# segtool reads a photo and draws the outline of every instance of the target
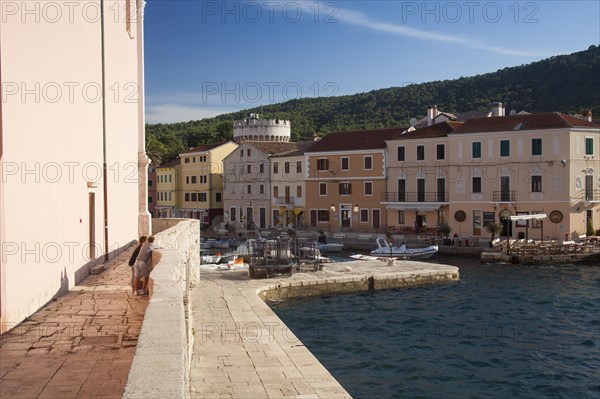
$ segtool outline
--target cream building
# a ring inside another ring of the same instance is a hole
[[[143,1],[127,0],[130,12],[124,12],[123,1],[87,1],[84,8],[81,4],[53,3],[55,14],[44,13],[44,2],[11,2],[3,0],[0,4],[3,19],[0,25],[0,168],[2,172],[0,183],[0,332],[10,329],[55,297],[65,292],[87,275],[90,265],[104,261],[139,235],[149,233],[149,215],[147,211],[147,162],[144,137]],[[102,4],[106,10],[123,10],[120,18],[97,19]]]
[[[504,235],[516,236],[520,233],[527,233],[529,238],[539,239],[543,238],[569,239],[585,233],[589,219],[596,229],[600,228],[600,126],[590,121],[555,112],[473,119],[469,120],[449,134],[449,147],[450,159],[449,170],[450,182],[449,222],[457,234],[472,236],[488,236],[484,225],[493,220],[505,223]],[[510,224],[502,221],[509,215],[544,213],[550,216],[542,222],[536,221]]]
[[[232,142],[221,143],[208,144],[193,148],[180,154],[181,176],[180,180],[181,202],[178,212],[180,217],[195,218],[207,223],[221,223],[223,213],[223,159],[239,146]]]

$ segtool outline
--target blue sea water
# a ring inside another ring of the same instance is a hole
[[[394,290],[288,301],[269,304],[278,315],[354,398],[600,398],[600,268],[594,266],[528,267],[509,265],[484,265],[468,260],[448,261],[460,267],[460,281],[453,283]]]

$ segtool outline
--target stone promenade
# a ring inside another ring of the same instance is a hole
[[[348,292],[366,289],[388,288],[454,280],[458,279],[458,267],[407,261],[398,261],[393,267],[379,261],[326,264],[320,272],[298,273],[293,276],[259,280],[252,280],[247,277],[247,271],[209,271],[202,268],[200,285],[193,290],[193,331],[195,339],[190,376],[191,398],[350,398],[349,394],[272,311],[259,295],[268,298],[276,298],[311,295],[323,295],[333,292]]]
[[[12,330],[0,337],[0,398],[118,398],[122,396],[135,350],[145,311],[149,297],[131,296],[130,281],[130,268],[127,263],[133,247],[107,265],[101,274],[88,276],[65,295],[50,303]]]

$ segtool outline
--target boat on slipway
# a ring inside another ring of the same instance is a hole
[[[437,253],[439,249],[437,245],[433,245],[421,248],[407,248],[404,242],[400,247],[396,246],[391,246],[385,238],[380,237],[376,239],[377,248],[371,251],[370,255],[378,258],[391,257],[401,259],[428,259]]]

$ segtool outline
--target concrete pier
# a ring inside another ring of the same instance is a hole
[[[397,261],[392,265],[378,261],[357,261],[323,265],[323,270],[318,272],[298,273],[292,276],[265,280],[252,280],[247,277],[247,272],[217,271],[200,271],[200,285],[193,289],[192,301],[194,345],[190,375],[191,398],[350,398],[346,391],[277,316],[262,299],[282,299],[306,296],[318,296],[378,289],[393,288],[458,280],[459,275],[458,268],[453,266],[407,261]]]

